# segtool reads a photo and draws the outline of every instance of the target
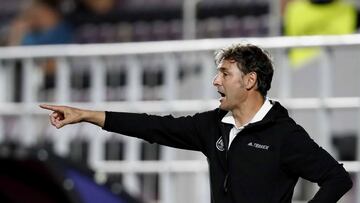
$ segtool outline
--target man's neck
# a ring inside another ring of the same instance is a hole
[[[248,97],[246,101],[241,104],[238,108],[234,109],[231,111],[235,120],[236,126],[239,127],[240,127],[250,122],[251,120],[260,109],[261,107],[264,103],[265,99],[262,95],[258,94],[251,97]]]

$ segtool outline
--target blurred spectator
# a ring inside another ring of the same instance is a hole
[[[76,25],[80,25],[88,23],[107,23],[112,22],[117,19],[114,19],[117,13],[118,4],[120,4],[120,2],[119,1],[111,0],[75,0],[75,7],[71,14],[71,19]]]
[[[99,15],[103,15],[108,13],[112,10],[113,10],[115,5],[115,1],[113,0],[83,0],[85,6],[93,12]]]
[[[24,10],[13,22],[11,26],[9,36],[8,45],[32,45],[53,44],[57,44],[68,43],[72,42],[72,30],[70,24],[65,21],[59,8],[60,3],[56,0],[33,0]]]
[[[284,24],[285,34],[291,36],[314,35],[331,35],[350,34],[356,31],[357,12],[355,6],[352,5],[341,0],[294,0],[287,3],[284,18]],[[319,50],[315,48],[303,48],[301,49],[292,49],[290,52],[290,59],[293,65],[297,66],[301,65],[311,59],[319,53]]]
[[[71,43],[73,39],[72,28],[69,23],[65,21],[60,9],[60,5],[61,1],[55,0],[34,0],[25,6],[24,10],[18,15],[12,23],[9,32],[8,45],[12,46],[23,45],[33,45],[56,44]],[[46,100],[52,95],[55,84],[55,78],[56,64],[54,59],[45,59],[38,65],[43,69],[44,79],[42,89],[47,91],[41,91],[45,94],[42,98]],[[17,63],[16,67],[15,86],[17,90],[14,97],[14,101],[21,101],[22,89],[22,81],[21,77],[22,67],[20,63]]]

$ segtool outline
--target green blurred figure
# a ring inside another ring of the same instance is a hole
[[[357,12],[355,6],[340,0],[294,0],[287,3],[284,16],[284,27],[285,35],[290,36],[319,35],[333,35],[350,34],[356,32],[357,20]],[[291,63],[294,66],[302,65],[311,59],[319,53],[319,48],[298,48],[296,49],[292,49],[289,54]]]

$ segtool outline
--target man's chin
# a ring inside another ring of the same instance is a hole
[[[219,107],[219,109],[226,111],[230,111],[230,110],[226,105],[220,104]]]

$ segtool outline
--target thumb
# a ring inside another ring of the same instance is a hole
[[[72,122],[68,119],[66,118],[62,120],[58,120],[55,122],[55,126],[58,130],[59,129],[65,126],[66,125],[70,124]]]

